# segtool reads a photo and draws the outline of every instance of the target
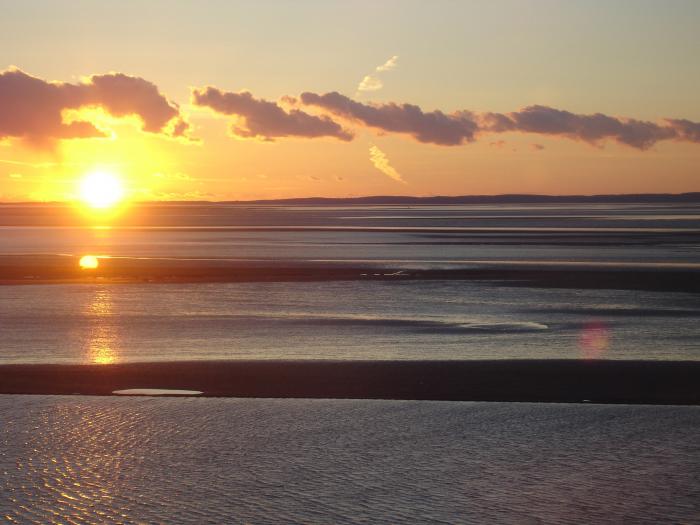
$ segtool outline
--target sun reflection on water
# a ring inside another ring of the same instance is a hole
[[[110,364],[116,362],[118,355],[118,334],[112,319],[113,302],[111,292],[108,287],[103,287],[96,290],[91,303],[86,307],[86,315],[89,320],[89,330],[87,346],[87,362],[98,364]]]

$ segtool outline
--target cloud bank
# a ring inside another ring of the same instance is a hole
[[[321,95],[305,91],[299,98],[303,104],[317,107],[339,117],[385,132],[401,133],[408,134],[420,142],[444,145],[458,145],[474,141],[479,127],[472,114],[468,112],[461,112],[446,114],[440,111],[425,112],[417,105],[392,103],[382,104],[367,104],[355,101],[337,92],[328,93]]]
[[[65,122],[62,115],[65,110],[78,109],[86,107],[99,107],[115,117],[134,115],[141,119],[143,131],[182,137],[189,127],[180,113],[178,106],[163,96],[155,85],[141,78],[118,73],[95,75],[78,84],[50,82],[31,76],[15,67],[0,73],[0,137],[26,138],[38,142],[55,139],[66,139],[96,137],[104,137],[105,133],[86,121]]]
[[[251,93],[245,91],[237,93],[221,91],[213,86],[200,89],[194,89],[192,93],[192,101],[196,106],[207,107],[219,114],[238,117],[243,120],[232,125],[231,130],[235,136],[246,138],[253,138],[272,141],[279,137],[303,137],[307,138],[326,137],[333,137],[345,141],[353,140],[353,134],[345,130],[328,116],[314,116],[297,109],[286,110],[276,103],[260,99],[255,99]]]
[[[685,119],[664,119],[656,122],[606,115],[601,113],[579,114],[543,105],[532,105],[510,113],[427,110],[413,104],[392,102],[384,103],[361,102],[336,92],[321,94],[306,91],[298,98],[284,97],[278,102],[256,98],[249,92],[227,92],[214,87],[205,87],[192,90],[192,103],[232,118],[231,132],[238,137],[271,141],[286,137],[318,138],[332,137],[342,141],[352,141],[355,135],[347,126],[365,127],[380,133],[404,134],[419,142],[444,146],[457,146],[473,142],[483,136],[491,136],[492,146],[501,144],[496,135],[516,132],[548,137],[559,137],[599,146],[608,141],[646,151],[664,140],[700,144],[700,123]],[[178,105],[164,96],[156,85],[142,78],[119,73],[93,75],[77,83],[50,82],[30,75],[16,68],[0,71],[0,143],[5,139],[21,138],[39,144],[56,140],[108,136],[105,132],[77,112],[77,119],[70,119],[74,110],[96,107],[115,117],[137,116],[143,131],[174,137],[186,137],[191,127],[181,113]],[[381,82],[376,76],[397,67],[398,56],[393,56],[362,81],[364,91],[380,90]]]
[[[560,136],[593,144],[598,144],[604,140],[610,140],[642,150],[648,149],[660,141],[680,138],[674,127],[633,119],[623,119],[602,114],[583,115],[535,104],[519,111],[506,114],[496,113],[485,113],[479,116],[480,131],[498,133],[514,131],[544,135]]]
[[[474,141],[481,134],[496,134],[510,132],[518,132],[550,136],[557,136],[598,145],[604,141],[609,140],[641,150],[649,149],[660,141],[671,140],[700,143],[700,123],[679,119],[667,119],[659,123],[628,118],[613,117],[599,113],[587,115],[574,113],[540,105],[533,105],[511,113],[477,113],[465,110],[447,113],[438,110],[426,112],[416,105],[391,103],[374,104],[358,102],[336,92],[321,94],[306,92],[299,97],[303,104],[316,107],[330,114],[383,132],[402,133],[409,135],[419,142],[450,146],[459,145]]]

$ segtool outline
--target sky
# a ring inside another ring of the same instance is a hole
[[[700,1],[573,1],[369,1],[169,2],[152,1],[0,2],[0,201],[59,201],[76,199],[82,177],[97,171],[113,173],[134,200],[229,200],[320,196],[500,194],[504,193],[581,194],[700,191]]]

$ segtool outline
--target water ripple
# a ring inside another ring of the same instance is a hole
[[[695,438],[700,412],[696,407],[592,406],[489,403],[163,398],[92,398],[76,396],[1,396],[0,401],[0,515],[9,523],[34,524],[171,523],[540,523],[693,522],[700,514],[700,448]]]

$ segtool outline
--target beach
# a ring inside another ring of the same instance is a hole
[[[700,362],[682,362],[546,360],[498,361],[369,361],[228,361],[137,363],[102,365],[0,365],[0,394],[58,394],[109,395],[116,391],[134,389],[178,389],[202,392],[204,396],[271,398],[335,398],[426,400],[652,404],[700,405]]]
[[[499,281],[518,286],[570,288],[615,289],[700,292],[700,263],[613,263],[545,261],[520,262],[514,261],[450,261],[441,268],[427,268],[418,263],[391,261],[291,261],[167,258],[103,257],[99,259],[99,268],[94,270],[80,269],[78,257],[41,255],[0,256],[0,285],[25,284],[65,284],[86,283],[90,284],[151,283],[280,282],[315,281],[400,281],[423,280]]]

